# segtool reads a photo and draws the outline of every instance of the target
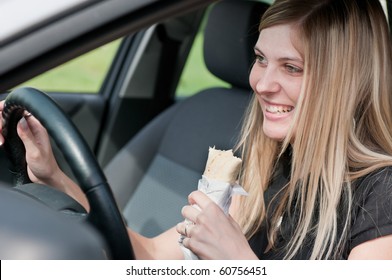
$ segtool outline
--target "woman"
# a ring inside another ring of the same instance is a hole
[[[392,115],[392,86],[390,76],[392,64],[389,33],[383,10],[377,0],[277,0],[263,16],[260,26],[260,35],[255,47],[255,61],[250,74],[250,83],[255,95],[249,107],[239,147],[242,151],[244,163],[240,183],[248,192],[250,196],[233,199],[229,218],[203,193],[196,191],[189,195],[189,204],[197,204],[199,208],[185,206],[182,210],[183,216],[194,224],[182,223],[155,238],[149,239],[129,230],[137,258],[182,258],[182,253],[177,243],[179,233],[188,236],[181,242],[203,259],[392,259]],[[78,187],[54,164],[50,169],[41,162],[54,162],[46,132],[34,118],[28,118],[19,125],[18,132],[26,147],[29,172],[33,181],[52,185],[72,195],[87,208],[88,204]]]
[[[391,173],[392,154],[391,81],[389,75],[392,66],[390,41],[387,24],[379,1],[277,1],[264,15],[260,26],[261,34],[255,48],[257,58],[250,76],[250,81],[256,97],[249,114],[242,141],[245,163],[242,184],[248,188],[251,196],[240,203],[241,215],[239,222],[248,238],[255,235],[267,215],[268,241],[266,257],[305,258],[313,259],[358,257],[382,258],[381,251],[376,252],[378,245],[388,249],[388,257],[392,257],[392,228],[391,209],[392,187],[388,181]],[[255,211],[253,204],[263,204],[263,194],[260,187],[271,196],[271,192],[279,192],[276,204],[266,213],[268,207],[260,207]],[[292,45],[292,51],[278,53],[282,43],[269,41],[285,33]],[[283,173],[274,181],[286,179],[288,183],[274,182],[273,177],[277,157],[282,156],[279,164],[283,164]],[[258,119],[263,119],[263,128],[256,123]],[[291,167],[287,161],[287,152],[291,158]],[[262,171],[256,174],[252,173],[254,169]],[[375,219],[374,224],[368,220]]]

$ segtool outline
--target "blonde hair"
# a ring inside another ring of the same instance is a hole
[[[260,122],[264,116],[255,98],[250,104],[239,143],[244,161],[241,183],[249,193],[249,197],[241,199],[240,206],[241,212],[237,219],[248,239],[253,236],[262,225],[266,215],[266,207],[264,201],[264,192],[268,187],[272,179],[277,161],[286,148],[291,145],[292,152],[290,181],[283,191],[282,199],[272,217],[269,235],[269,246],[273,248],[277,232],[276,226],[280,217],[295,211],[299,216],[295,231],[286,249],[285,259],[291,259],[298,253],[306,237],[310,234],[316,238],[310,259],[336,258],[341,254],[345,244],[351,221],[351,212],[352,182],[357,179],[381,167],[392,165],[392,86],[390,77],[392,61],[388,26],[381,6],[378,0],[319,0],[277,0],[263,16],[260,25],[260,30],[279,24],[291,24],[296,27],[301,40],[301,45],[305,63],[303,83],[299,99],[297,103],[292,126],[283,142],[279,142],[269,139],[263,132]]]

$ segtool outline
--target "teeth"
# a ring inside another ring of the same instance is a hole
[[[279,113],[279,114],[291,112],[292,111],[294,107],[284,106],[266,106],[266,111],[272,113]]]

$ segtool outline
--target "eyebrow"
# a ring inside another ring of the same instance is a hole
[[[303,64],[304,62],[301,58],[286,56],[288,57],[282,57],[277,60],[280,61],[292,61],[297,62]],[[259,52],[260,54],[264,55],[264,54],[256,45],[254,48],[255,52]]]

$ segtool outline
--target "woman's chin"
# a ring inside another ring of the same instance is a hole
[[[276,141],[283,141],[287,134],[288,129],[286,128],[273,127],[267,126],[264,125],[263,128],[264,134],[269,138]]]

